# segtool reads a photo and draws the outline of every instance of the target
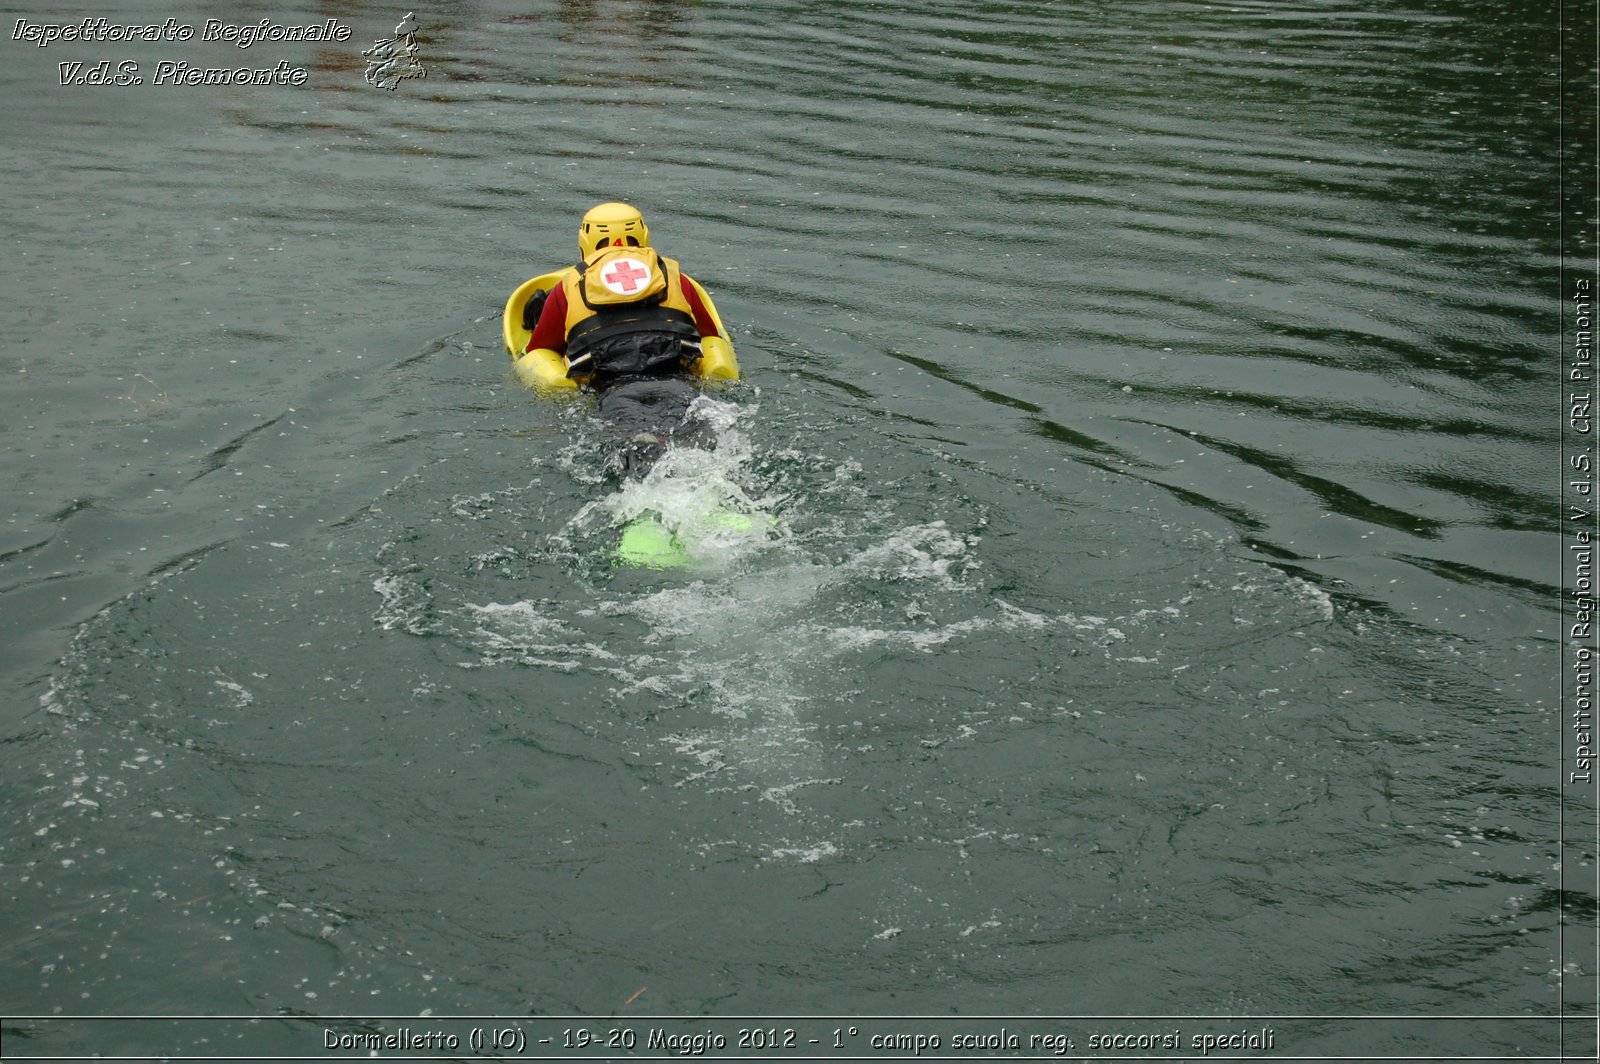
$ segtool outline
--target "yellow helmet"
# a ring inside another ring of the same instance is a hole
[[[596,205],[585,214],[580,225],[578,240],[581,256],[585,261],[599,248],[609,246],[626,246],[649,247],[648,229],[639,211],[631,205],[618,202],[609,202]]]

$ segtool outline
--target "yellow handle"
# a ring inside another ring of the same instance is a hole
[[[706,380],[739,380],[739,369],[731,342],[727,338],[720,336],[702,337],[701,344],[702,354],[695,367],[696,376]]]
[[[567,376],[566,364],[562,355],[548,348],[538,348],[517,357],[514,362],[516,373],[525,385],[545,393],[577,389],[577,382]]]

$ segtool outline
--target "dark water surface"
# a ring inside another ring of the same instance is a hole
[[[363,84],[361,50],[392,31],[403,7],[175,3],[49,13],[13,4],[2,21],[343,22],[348,43],[3,43],[5,522],[0,528],[1,1013],[31,1017],[166,1014],[301,1017],[207,1044],[205,1028],[26,1020],[6,1026],[6,1054],[320,1053],[324,1016],[828,1015],[1278,1017],[1278,1055],[1522,1057],[1592,1049],[1595,1006],[1593,788],[1564,786],[1559,95],[1562,17],[1593,36],[1592,6],[1457,0],[1058,4],[440,3],[416,10],[423,77],[386,92]],[[572,259],[577,216],[611,197],[640,205],[656,240],[714,293],[748,378],[707,402],[719,446],[676,455],[647,483],[622,487],[584,404],[540,401],[508,377],[497,312],[517,282]],[[608,558],[622,516],[732,494],[771,518],[686,574],[615,570]],[[97,61],[306,67],[301,87],[59,86],[58,62]]]

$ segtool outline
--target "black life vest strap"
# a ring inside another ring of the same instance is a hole
[[[566,357],[569,365],[581,361],[585,351],[608,339],[626,334],[646,332],[665,334],[687,342],[698,342],[700,334],[692,315],[676,309],[644,304],[629,304],[604,309],[574,325],[566,339]]]

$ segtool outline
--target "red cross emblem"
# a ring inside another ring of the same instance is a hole
[[[650,269],[636,259],[621,259],[615,262],[611,271],[602,274],[602,279],[608,288],[623,294],[632,293],[638,289],[639,283],[650,276]]]

